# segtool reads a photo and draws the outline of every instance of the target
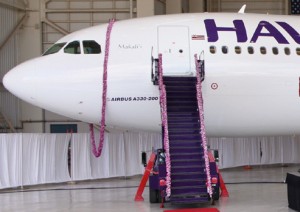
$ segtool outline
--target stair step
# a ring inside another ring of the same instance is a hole
[[[188,126],[190,125],[195,126],[199,126],[200,124],[199,120],[196,118],[191,118],[187,119],[189,118],[183,119],[179,118],[175,119],[177,118],[172,118],[168,117],[168,124],[175,127],[178,126]]]
[[[188,185],[176,186],[173,184],[171,185],[171,189],[173,190],[177,190],[192,189],[201,189],[205,188],[205,192],[207,190],[206,183],[203,183],[203,181],[199,181],[199,183],[198,184]],[[195,191],[198,192],[198,190]]]
[[[170,99],[176,99],[180,100],[186,98],[190,99],[197,100],[196,92],[168,92],[166,89],[167,95],[167,100]]]
[[[181,107],[185,106],[190,107],[198,107],[198,105],[197,101],[174,101],[171,100],[167,101],[167,107],[176,107],[174,106],[178,107],[181,106]]]
[[[199,139],[199,141],[192,141],[188,140],[184,141],[179,141],[181,140],[177,141],[171,140],[170,143],[170,149],[177,151],[175,150],[180,149],[181,149],[185,147],[188,148],[194,148],[198,149],[198,148],[202,149],[202,145]]]
[[[166,95],[170,97],[196,97],[197,94],[195,90],[195,92],[191,90],[167,90],[166,88]]]
[[[189,118],[183,119],[180,118],[176,119],[168,117],[168,124],[175,127],[178,126],[187,126],[191,125],[198,126],[196,125],[200,126],[200,122],[199,122],[198,118],[191,119],[193,118],[187,119]]]
[[[169,128],[169,134],[176,135],[185,135],[196,134],[200,134],[200,128],[196,127],[198,128],[193,128],[195,129],[191,128],[190,129],[188,128]]]
[[[180,174],[171,174],[172,181],[174,180],[178,180],[178,182],[186,182],[188,180],[192,180],[196,179],[201,180],[206,180],[207,178],[205,172],[204,174],[204,170],[202,174],[194,174],[190,173],[189,175],[185,174],[186,175]]]
[[[201,159],[203,158],[203,154],[199,153],[176,153],[171,155],[170,154],[171,160],[188,160],[197,159]]]
[[[175,95],[176,94],[167,96],[167,101],[181,101],[179,102],[184,101],[196,101],[197,103],[197,97],[194,95],[189,95],[187,96]]]
[[[201,138],[202,137],[198,138],[198,137],[194,139],[179,139],[181,138],[177,139],[170,139],[170,141],[174,147],[186,146],[189,145],[188,147],[196,146],[201,145],[202,147]]]
[[[201,155],[202,151],[201,153],[199,149],[199,152],[189,153],[175,153],[170,156],[197,156]]]
[[[192,105],[192,104],[183,105],[182,103],[182,105],[178,104],[179,105],[175,104],[167,103],[167,111],[172,112],[197,112],[198,110],[198,108],[196,104]],[[177,111],[173,109],[180,109],[179,111],[177,110]],[[170,110],[171,109],[173,110]]]
[[[176,81],[185,82],[197,82],[197,78],[195,77],[176,77],[168,76],[164,76],[163,78],[164,82],[171,82],[175,81],[176,83]]]
[[[179,141],[186,140],[194,140],[198,139],[196,140],[201,140],[201,135],[199,134],[183,135],[174,135],[170,134],[169,137],[169,139],[173,141],[174,140],[181,140]]]
[[[205,192],[195,191],[191,192],[187,191],[186,193],[176,194],[171,194],[171,198],[187,198],[185,199],[196,197],[208,197],[208,194],[206,190]]]
[[[170,94],[174,94],[176,93],[178,95],[186,94],[190,96],[196,96],[197,90],[196,92],[196,87],[194,86],[166,86],[166,91],[167,95]]]
[[[201,164],[205,164],[205,162],[204,158],[200,160],[194,160],[186,161],[188,160],[176,161],[174,162],[173,160],[171,163],[172,165],[179,166],[185,166],[183,165],[188,166],[197,165]]]
[[[188,86],[195,87],[196,83],[197,82],[189,81],[182,81],[179,80],[175,81],[164,81],[164,85],[167,86]]]
[[[186,131],[193,130],[198,130],[199,132],[201,125],[200,127],[200,123],[196,122],[198,123],[183,123],[185,122],[181,123],[177,122],[173,123],[174,122],[168,122],[169,130],[169,131],[172,130],[182,130]]]
[[[191,107],[185,106],[187,107],[181,106],[176,107],[178,106],[174,107],[168,107],[167,109],[167,113],[174,112],[197,112],[197,108],[195,107]]]
[[[172,173],[181,173],[190,172],[192,173],[197,172],[201,172],[205,170],[205,166],[194,166],[196,165],[192,166],[188,167],[189,166],[183,167],[172,167],[171,170]]]
[[[196,153],[203,152],[203,150],[201,146],[197,147],[181,148],[183,147],[179,148],[173,148],[171,145],[170,150],[170,154],[173,155],[171,154],[182,153]]]
[[[206,180],[206,175],[204,180],[204,178],[202,179],[187,179],[183,180],[181,179],[173,180],[172,178],[172,185],[179,185],[177,186],[184,185],[189,185],[189,184],[193,185],[201,183],[206,182],[207,178]]]
[[[199,112],[197,111],[189,111],[185,112],[169,112],[168,115],[169,118],[198,118],[199,120]]]
[[[172,171],[171,176],[175,177],[173,176],[182,176],[182,179],[193,179],[197,178],[198,179],[202,179],[203,176],[207,177],[206,176],[206,174],[204,168],[202,169],[204,170],[199,170],[191,172],[173,172]],[[195,176],[197,177],[194,177]]]
[[[172,166],[195,166],[193,165],[197,166],[198,165],[203,166],[205,164],[205,160],[202,154],[202,157],[198,158],[191,159],[187,161],[186,159],[174,159],[173,157],[173,161],[171,161]]]
[[[183,120],[181,121],[187,120],[185,121],[193,120],[197,120],[198,122],[199,118],[199,114],[198,107],[194,107],[193,110],[187,111],[168,111],[168,118],[170,118],[176,120]]]
[[[209,198],[208,195],[207,195],[201,194],[203,195],[197,195],[191,196],[193,195],[181,196],[176,196],[172,197],[172,195],[170,201],[172,204],[191,204],[204,203],[209,202]]]
[[[200,192],[197,194],[202,195],[200,194],[204,195],[207,194],[207,190],[206,186],[198,187],[200,186],[196,186],[193,188],[194,187],[181,188],[175,189],[177,188],[171,188],[171,191],[172,195],[187,195],[191,193],[193,193]]]

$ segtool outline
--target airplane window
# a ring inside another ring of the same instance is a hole
[[[237,46],[235,47],[235,51],[237,54],[241,54],[241,47]]]
[[[297,55],[300,55],[300,48],[296,48],[296,51]]]
[[[210,52],[213,54],[217,53],[216,52],[216,47],[214,46],[210,46]]]
[[[222,46],[222,52],[225,54],[229,53],[228,52],[228,47],[226,46]]]
[[[63,43],[57,43],[50,47],[43,55],[43,56],[56,53],[67,43],[65,42]]]
[[[290,50],[287,46],[285,49],[284,47],[284,51],[286,55],[290,55]]]
[[[89,41],[83,41],[83,44],[84,54],[100,54],[101,52],[101,47],[97,42],[92,40],[87,40]]]
[[[253,47],[248,47],[248,53],[250,54],[254,54],[254,50]]]
[[[261,54],[266,54],[267,52],[267,51],[265,47],[261,47],[260,50]]]
[[[80,48],[80,42],[78,41],[72,41],[74,42],[70,42],[64,49],[64,52],[70,54],[79,54],[81,53]]]
[[[272,51],[274,55],[278,55],[279,52],[277,47],[273,47],[272,50]]]

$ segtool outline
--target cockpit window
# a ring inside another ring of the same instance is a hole
[[[80,46],[80,42],[78,41],[72,41],[74,42],[70,42],[64,49],[64,52],[70,54],[79,54],[81,53]]]
[[[56,53],[64,46],[65,46],[66,42],[62,43],[57,43],[50,47],[43,55],[43,56]]]
[[[88,41],[83,41],[83,44],[84,54],[100,54],[101,52],[101,47],[96,41],[90,40],[86,40]]]

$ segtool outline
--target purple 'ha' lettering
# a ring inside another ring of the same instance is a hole
[[[273,25],[266,21],[261,21],[258,25],[258,26],[255,31],[251,40],[251,43],[256,43],[258,38],[262,36],[267,37],[271,37],[275,38],[278,43],[281,44],[289,44],[289,43],[286,39]],[[267,33],[263,33],[262,30],[265,29],[269,32]]]
[[[235,20],[233,21],[234,27],[217,27],[214,19],[206,19],[204,21],[206,28],[207,32],[208,42],[214,42],[218,41],[219,37],[218,32],[222,32],[220,31],[227,32],[236,32],[237,38],[237,42],[246,42],[248,38],[247,35],[246,29],[243,21],[241,20]]]
[[[275,22],[278,24],[292,37],[297,44],[300,44],[300,36],[299,34],[293,27],[288,24],[284,22]]]

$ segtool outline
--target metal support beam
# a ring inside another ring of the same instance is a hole
[[[130,2],[130,17],[132,20],[133,16],[133,0],[128,1]]]
[[[0,5],[2,5],[6,7],[8,7],[12,9],[26,11],[26,5],[21,3],[20,1],[3,0],[2,0],[0,0]]]
[[[3,47],[13,36],[22,25],[26,20],[28,17],[27,11],[19,22],[14,28],[12,31],[4,40],[0,45],[0,52]]]
[[[128,8],[120,8],[112,9],[108,8],[106,9],[54,9],[46,9],[45,12],[48,13],[100,13],[98,12],[105,13],[130,13],[130,9]]]
[[[58,31],[64,35],[66,35],[70,33],[71,32],[69,32],[57,25],[46,18],[44,18],[43,22],[47,24]]]
[[[285,0],[284,2],[285,10],[285,15],[290,15],[290,1],[289,0]]]

